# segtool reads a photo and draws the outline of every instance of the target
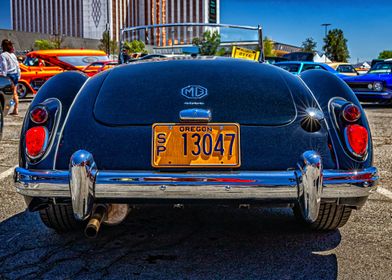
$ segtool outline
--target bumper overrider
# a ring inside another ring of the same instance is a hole
[[[361,170],[323,170],[321,158],[315,151],[306,151],[300,158],[296,170],[278,171],[268,171],[182,172],[132,171],[100,171],[97,167],[92,154],[80,149],[71,156],[69,171],[51,170],[30,170],[19,167],[15,169],[15,179],[17,191],[21,194],[28,197],[57,198],[70,198],[76,219],[86,220],[92,212],[94,202],[98,200],[127,199],[131,201],[139,199],[148,200],[172,200],[176,201],[193,200],[228,200],[272,202],[281,201],[299,204],[304,218],[311,222],[316,221],[321,201],[335,199],[339,204],[339,200],[366,199],[375,188],[378,177],[376,167],[371,167]]]

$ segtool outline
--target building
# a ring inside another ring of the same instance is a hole
[[[107,30],[110,32],[111,38],[118,41],[120,32],[123,27],[158,24],[188,22],[203,23],[219,23],[220,15],[219,9],[221,0],[11,0],[11,17],[12,29],[17,31],[32,32],[54,35],[79,37],[95,39],[102,39],[102,33]],[[151,43],[162,45],[168,44],[166,29],[162,29],[146,36],[152,39]],[[184,29],[176,31],[174,35],[176,41],[187,42],[198,31]],[[147,34],[129,34],[129,38],[141,38]]]

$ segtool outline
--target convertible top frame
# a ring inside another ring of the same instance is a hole
[[[159,24],[139,26],[131,27],[127,27],[120,29],[120,38],[119,47],[120,53],[124,42],[125,34],[131,32],[141,30],[145,29],[145,30],[157,28],[174,27],[190,26],[195,27],[207,27],[226,28],[237,29],[258,31],[258,45],[260,49],[260,56],[259,61],[264,62],[265,57],[264,53],[263,36],[263,31],[261,25],[255,26],[246,26],[227,24],[203,23],[171,23],[167,24]]]

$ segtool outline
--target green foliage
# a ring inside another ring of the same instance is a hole
[[[231,51],[228,51],[224,48],[220,48],[216,53],[215,55],[218,56],[227,56],[231,55]]]
[[[325,45],[323,46],[323,50],[324,50],[327,57],[333,61],[343,62],[347,62],[350,57],[349,52],[347,46],[347,40],[344,36],[343,31],[340,29],[332,29],[334,30],[330,30],[324,40]]]
[[[304,52],[314,52],[316,50],[317,44],[311,36],[310,38],[306,38],[304,42],[302,42],[302,47]]]
[[[43,40],[35,40],[34,44],[34,48],[40,50],[56,49],[52,41],[48,40],[41,39]]]
[[[202,55],[218,55],[222,53],[221,49],[220,49],[218,54],[218,49],[220,45],[221,41],[221,37],[217,30],[212,32],[210,31],[205,31],[203,34],[202,38],[195,38],[192,40],[192,44],[198,47],[199,47],[201,56]]]
[[[265,37],[263,41],[264,51],[264,55],[267,56],[275,56],[274,43],[270,38],[266,37]]]
[[[129,53],[141,53],[146,54],[148,53],[145,47],[145,43],[139,40],[134,40],[130,42],[129,41],[125,41],[123,47],[129,51]]]
[[[104,31],[102,35],[102,39],[100,41],[99,49],[104,51],[108,53],[106,54],[112,54],[117,53],[118,47],[118,45],[116,41],[110,40],[110,35],[108,31]]]
[[[378,58],[381,59],[387,59],[392,58],[392,50],[385,50],[381,52],[380,53]]]

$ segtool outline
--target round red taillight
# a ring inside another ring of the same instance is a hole
[[[348,122],[356,122],[361,116],[361,112],[360,108],[356,105],[351,103],[351,104],[346,105],[343,109],[343,113],[342,113],[344,120],[346,120]]]
[[[41,106],[37,107],[35,107],[30,113],[30,118],[34,123],[38,124],[42,124],[46,122],[48,118],[49,115],[48,112],[45,107]]]
[[[46,128],[41,126],[37,126],[39,127],[35,127],[31,128],[27,131],[25,136],[26,152],[29,157],[33,159],[40,157],[45,151],[47,145],[48,139],[48,132]]]
[[[352,125],[348,125],[345,130],[345,134],[348,146],[348,147],[352,153],[356,156],[363,157],[367,154],[368,144],[368,132],[366,128],[360,125],[354,124]]]

